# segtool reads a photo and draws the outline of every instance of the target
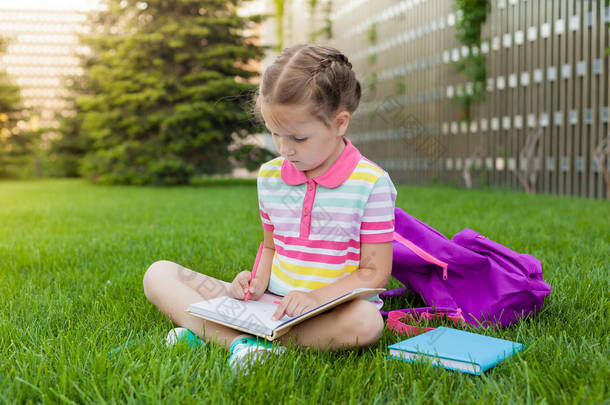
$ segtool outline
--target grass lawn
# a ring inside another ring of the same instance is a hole
[[[228,352],[213,345],[197,349],[181,345],[166,349],[164,339],[173,324],[144,298],[141,279],[150,263],[164,258],[228,281],[240,270],[251,268],[262,235],[255,184],[214,184],[200,187],[150,188],[92,186],[80,180],[0,182],[0,402],[90,403],[94,402],[243,403],[471,403],[610,403],[608,383],[610,379],[610,273],[610,202],[496,191],[468,191],[451,188],[398,187],[397,205],[449,236],[468,226],[517,251],[529,253],[542,260],[545,279],[553,289],[541,313],[505,330],[480,329],[476,332],[525,343],[525,351],[478,377],[424,365],[409,364],[386,359],[387,345],[403,339],[386,330],[377,345],[355,352],[290,351],[252,370],[247,377],[235,377],[227,366]],[[422,304],[401,299],[386,303],[386,308],[400,308]],[[129,340],[129,345],[113,356],[107,352]],[[394,279],[388,287],[399,286]]]

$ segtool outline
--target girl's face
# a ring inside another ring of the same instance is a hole
[[[267,128],[272,134],[276,149],[282,156],[292,162],[297,169],[305,172],[308,178],[316,177],[324,173],[340,155],[345,146],[343,139],[349,123],[350,114],[346,111],[341,111],[336,114],[329,127],[310,113],[310,109],[306,106],[302,106],[262,103],[261,112]]]

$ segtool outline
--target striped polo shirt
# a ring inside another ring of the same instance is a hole
[[[273,258],[271,275],[268,289],[273,293],[284,295],[293,290],[308,291],[333,283],[358,269],[360,262],[360,243],[392,242],[394,227],[394,208],[397,192],[387,172],[363,156],[348,138],[343,137],[346,145],[340,156],[325,173],[310,179],[289,161],[280,156],[262,165],[258,173],[257,184],[260,213],[263,229],[272,231],[276,250]]]

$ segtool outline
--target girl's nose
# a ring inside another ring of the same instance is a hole
[[[279,142],[280,146],[280,150],[279,151],[282,156],[290,156],[294,154],[294,150],[292,146],[288,140],[281,140],[281,138]]]

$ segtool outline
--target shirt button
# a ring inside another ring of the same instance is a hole
[[[304,212],[304,216],[309,216],[309,212],[310,213],[308,209],[305,209]]]

